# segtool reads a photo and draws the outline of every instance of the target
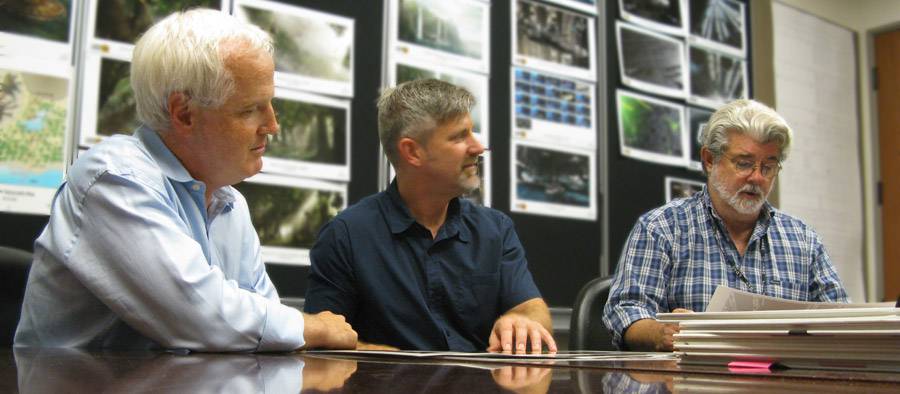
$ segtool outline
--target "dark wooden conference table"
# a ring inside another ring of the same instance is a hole
[[[120,393],[158,392],[163,393],[252,393],[339,392],[362,393],[464,393],[468,394],[505,392],[522,393],[667,393],[672,392],[785,393],[900,393],[900,374],[892,373],[804,370],[786,370],[769,373],[734,373],[723,367],[680,366],[675,361],[605,362],[586,365],[515,365],[328,356],[299,353],[285,354],[221,354],[90,351],[67,349],[0,349],[0,393]]]

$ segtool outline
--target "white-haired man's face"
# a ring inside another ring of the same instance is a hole
[[[718,161],[705,162],[709,173],[709,189],[713,199],[723,202],[731,209],[741,215],[758,215],[770,192],[774,183],[774,179],[780,168],[779,158],[780,148],[775,142],[763,144],[746,135],[732,132],[729,137],[728,149]]]
[[[204,108],[192,105],[191,131],[188,139],[184,142],[191,154],[182,159],[193,175],[216,187],[234,184],[258,173],[262,166],[262,157],[265,152],[268,136],[277,133],[279,127],[275,117],[272,101],[274,94],[274,65],[272,57],[267,54],[251,49],[238,42],[223,43],[225,63],[234,80],[234,93],[218,108]]]

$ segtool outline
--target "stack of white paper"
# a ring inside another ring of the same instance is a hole
[[[664,313],[658,315],[658,321],[679,324],[680,332],[675,335],[675,348],[683,363],[730,365],[737,362],[741,365],[765,368],[778,365],[791,368],[846,369],[900,372],[900,310],[891,303],[839,304],[788,301],[719,287],[711,300],[707,312],[689,313]]]

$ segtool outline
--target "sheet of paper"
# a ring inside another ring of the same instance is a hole
[[[756,311],[771,310],[795,310],[818,309],[861,308],[893,307],[895,304],[891,302],[881,303],[832,303],[796,301],[756,294],[723,286],[718,286],[707,306],[706,312]]]
[[[441,360],[462,360],[488,362],[493,361],[521,361],[525,360],[568,361],[585,361],[598,360],[621,361],[644,360],[663,360],[676,358],[672,353],[637,352],[601,351],[588,351],[533,354],[521,354],[487,353],[440,351],[382,351],[360,350],[309,350],[304,353],[316,355],[334,355],[360,357],[374,357],[407,358]]]

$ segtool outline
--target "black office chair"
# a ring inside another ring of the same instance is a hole
[[[603,310],[608,298],[613,278],[608,277],[594,279],[584,285],[577,295],[572,314],[570,330],[569,350],[616,350],[612,343],[612,338],[602,320]]]
[[[15,331],[19,320],[28,274],[32,259],[32,253],[14,248],[0,246],[0,347],[11,347]]]

